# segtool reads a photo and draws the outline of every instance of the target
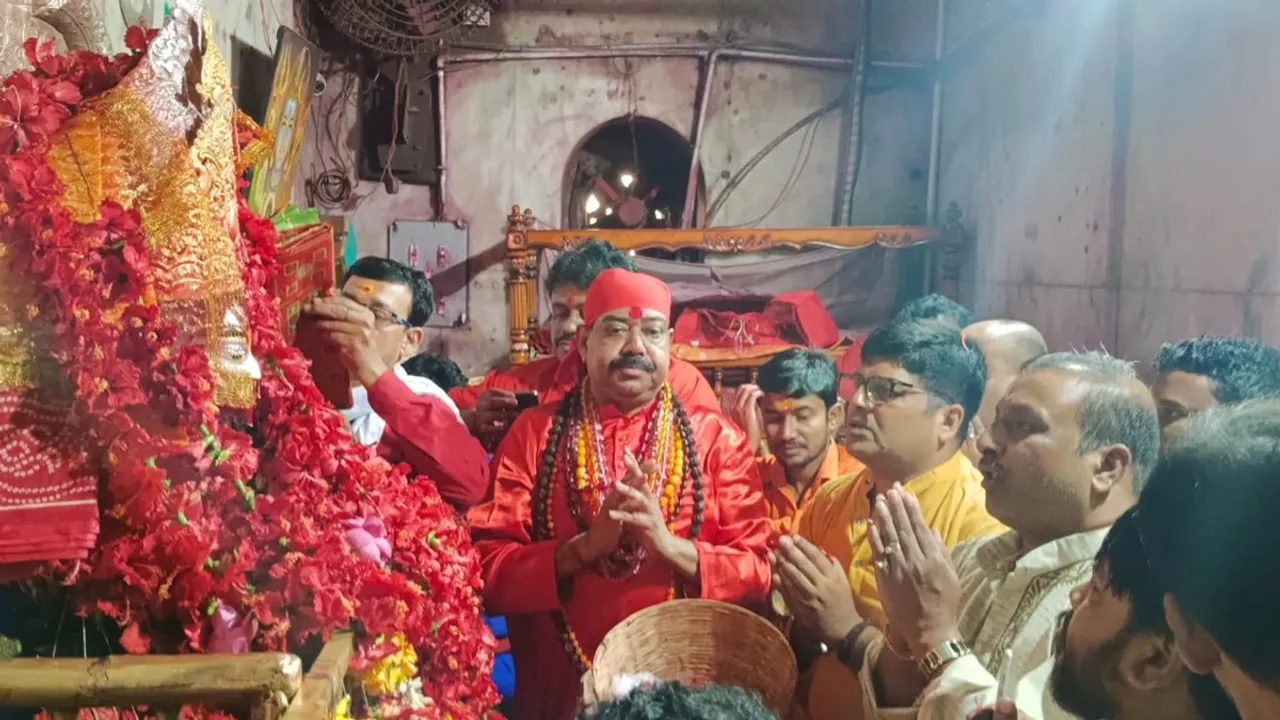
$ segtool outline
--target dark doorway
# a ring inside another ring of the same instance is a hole
[[[566,215],[569,228],[579,230],[673,228],[680,227],[693,152],[687,140],[667,125],[647,117],[629,116],[608,121],[590,133],[569,159]],[[679,254],[653,249],[642,254],[701,263],[701,250],[682,250]],[[693,226],[698,226],[705,203],[705,189],[700,172]]]

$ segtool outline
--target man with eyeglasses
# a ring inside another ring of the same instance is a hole
[[[867,467],[860,473],[833,480],[820,489],[799,524],[799,539],[781,538],[774,560],[775,584],[798,623],[792,639],[803,654],[805,640],[825,651],[806,675],[799,699],[812,719],[856,717],[863,703],[855,676],[869,629],[885,625],[868,533],[874,500],[896,486],[918,498],[930,526],[948,546],[1002,532],[1005,528],[986,511],[980,473],[960,451],[986,386],[986,365],[980,349],[963,343],[958,326],[936,320],[894,320],[869,334],[862,348],[863,363],[855,375],[856,388],[847,410],[846,449]]]
[[[1129,364],[1100,352],[1048,354],[1030,362],[998,403],[995,421],[980,440],[987,509],[1012,529],[1007,533],[962,544],[950,551],[928,527],[932,514],[908,492],[895,487],[876,499],[871,534],[877,584],[888,621],[887,634],[868,631],[860,678],[866,702],[864,717],[952,720],[1011,703],[1029,720],[1071,718],[1048,691],[1054,660],[1051,648],[1058,616],[1068,607],[1071,590],[1091,577],[1096,556],[1111,525],[1132,507],[1159,454],[1159,432],[1154,401]]]
[[[380,257],[364,257],[351,267],[340,290],[316,299],[304,309],[332,345],[352,379],[353,407],[343,410],[356,440],[367,446],[377,446],[379,453],[392,462],[407,462],[418,474],[432,479],[443,498],[461,510],[479,503],[488,491],[487,453],[463,423],[456,405],[438,385],[428,378],[409,375],[400,364],[417,354],[425,325],[434,307],[433,289],[424,274],[400,263]]]

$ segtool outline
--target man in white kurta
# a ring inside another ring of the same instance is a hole
[[[870,641],[860,673],[868,717],[959,720],[1006,699],[1014,701],[1022,715],[1033,720],[1072,718],[1056,705],[1047,689],[1053,662],[1051,645],[1058,616],[1069,607],[1069,591],[1090,577],[1093,559],[1111,523],[1131,505],[1158,455],[1159,428],[1153,401],[1128,364],[1101,353],[1059,353],[1036,359],[1017,377],[998,407],[995,421],[980,441],[988,511],[1014,530],[1008,534],[961,544],[950,554],[930,532],[911,496],[892,490],[877,502],[873,540],[879,585],[889,623],[888,637]]]

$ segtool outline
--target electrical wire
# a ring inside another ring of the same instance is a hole
[[[770,207],[758,217],[748,222],[728,227],[733,228],[753,227],[762,222],[780,206],[795,188],[812,152],[818,128],[821,123],[821,115],[818,120],[808,126],[804,135],[801,140],[801,145],[789,176],[778,196]]]
[[[844,104],[850,96],[846,93],[808,114],[789,127],[767,144],[741,167],[726,183],[724,187],[710,204],[707,211],[705,224],[710,227],[717,214],[732,193],[760,162],[794,134],[804,129]]]

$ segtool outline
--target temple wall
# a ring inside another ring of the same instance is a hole
[[[470,328],[428,331],[427,349],[446,353],[472,373],[506,361],[508,328],[501,256],[486,252],[502,242],[506,216],[513,205],[529,207],[550,226],[562,225],[562,187],[566,162],[577,143],[599,124],[632,112],[660,120],[687,137],[693,122],[699,70],[695,59],[660,58],[625,61],[621,59],[493,62],[458,67],[446,73],[447,218],[468,224],[472,266],[485,265],[470,284]],[[524,0],[505,3],[491,30],[507,45],[568,46],[643,43],[782,43],[851,57],[858,32],[855,0],[799,0],[783,3],[760,0],[685,0],[681,2],[618,0]],[[713,82],[701,155],[710,197],[715,197],[731,174],[789,126],[842,93],[848,73],[722,60]],[[830,226],[836,199],[838,158],[848,127],[839,111],[826,115],[806,144],[803,130],[782,143],[738,186],[726,203],[715,225]],[[866,155],[854,204],[859,223],[898,223],[924,199],[929,111],[927,90],[916,87],[878,94],[868,101],[864,122]],[[375,183],[359,183],[355,201],[334,213],[351,216],[361,254],[385,253],[388,223],[398,219],[431,219],[434,205],[429,189],[404,185],[393,195]],[[913,17],[934,7],[932,0],[903,0],[883,6],[872,21],[879,29],[872,57],[921,62],[932,54],[931,29],[918,27]],[[355,160],[350,108],[337,111],[332,140],[313,134],[302,174],[319,172],[319,158]]]
[[[1162,342],[1204,333],[1256,335],[1271,343],[1280,343],[1280,275],[1274,267],[1280,211],[1280,148],[1273,120],[1280,109],[1280,88],[1275,69],[1280,59],[1280,4],[1250,0],[1050,0],[989,3],[954,1],[953,42],[1002,7],[1020,6],[1029,10],[999,25],[973,52],[953,64],[945,98],[941,193],[965,207],[978,235],[974,264],[967,274],[966,291],[980,315],[1016,317],[1038,325],[1054,347],[1102,345],[1129,358],[1146,360]]]

